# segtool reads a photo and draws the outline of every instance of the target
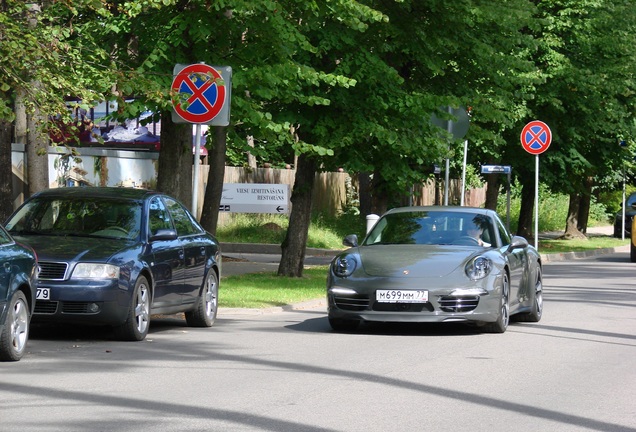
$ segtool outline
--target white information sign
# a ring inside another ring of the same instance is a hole
[[[219,210],[223,212],[250,213],[265,213],[288,214],[290,210],[289,193],[289,185],[285,184],[232,183],[225,183],[223,186],[223,191]]]

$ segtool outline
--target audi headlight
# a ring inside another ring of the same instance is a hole
[[[472,280],[478,280],[486,277],[490,272],[492,268],[492,262],[490,259],[483,257],[477,257],[468,263],[465,269],[466,275]]]
[[[108,264],[84,263],[80,263],[76,265],[71,277],[73,279],[118,279],[120,274],[120,267]]]
[[[353,256],[349,254],[345,254],[335,258],[332,264],[332,269],[334,274],[338,277],[348,277],[354,272],[357,267],[357,261]]]

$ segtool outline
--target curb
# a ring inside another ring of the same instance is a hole
[[[629,245],[612,248],[606,248],[586,251],[574,252],[556,253],[546,254],[540,253],[541,258],[544,263],[563,261],[585,258],[595,256],[604,255],[612,253],[623,252],[629,252]]]
[[[218,308],[218,316],[241,315],[264,315],[278,313],[286,311],[291,311],[312,309],[326,305],[326,298],[319,298],[321,299],[310,300],[305,302],[274,307],[264,308]]]

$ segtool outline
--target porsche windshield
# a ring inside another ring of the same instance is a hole
[[[494,238],[492,225],[489,218],[482,214],[463,212],[441,211],[437,212],[408,212],[390,213],[381,218],[365,238],[364,245],[383,244],[463,244],[462,239],[467,239],[473,235],[480,235],[482,241],[490,243],[489,239]]]

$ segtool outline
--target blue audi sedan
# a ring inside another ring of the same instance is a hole
[[[17,240],[31,246],[38,255],[40,268],[33,321],[104,325],[111,326],[119,340],[141,341],[148,335],[151,315],[184,313],[187,324],[194,327],[211,327],[215,321],[218,307],[218,294],[222,260],[218,241],[202,227],[187,209],[174,198],[155,191],[127,188],[91,187],[71,187],[46,190],[33,195],[10,217],[5,226]]]

